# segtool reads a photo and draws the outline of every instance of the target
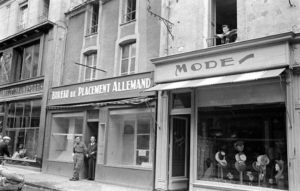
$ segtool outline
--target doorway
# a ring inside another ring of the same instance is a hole
[[[189,180],[189,155],[190,157],[189,149],[190,143],[189,145],[190,119],[190,115],[177,115],[175,116],[171,116],[170,134],[169,141],[170,146],[169,149],[169,190],[188,190]]]
[[[90,145],[90,140],[91,136],[94,136],[96,139],[96,143],[97,145],[98,137],[98,130],[99,122],[97,121],[87,121],[86,131],[85,136],[85,143],[88,148],[89,143]],[[88,158],[85,157],[85,162],[84,160],[85,165],[84,172],[84,177],[87,178],[88,178],[88,167],[89,169],[88,162]],[[97,159],[96,160],[97,162]]]

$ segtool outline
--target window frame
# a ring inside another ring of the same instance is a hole
[[[91,52],[87,54],[84,54],[84,62],[85,68],[84,66],[83,81],[85,82],[89,81],[93,81],[93,80],[97,79],[97,70],[95,69],[93,69],[85,66],[88,66],[96,68],[97,66],[97,58],[98,56],[96,51],[92,52]],[[88,59],[90,56],[92,61],[91,65],[88,65]],[[90,71],[90,78],[86,78],[87,72],[89,69]]]
[[[131,22],[136,21],[137,11],[137,1],[135,0],[126,0],[124,4],[123,12],[124,14],[123,13],[122,23],[127,23]],[[129,6],[131,2],[132,7],[129,7]],[[130,17],[128,16],[131,15]]]
[[[88,9],[88,18],[87,31],[87,35],[91,35],[99,33],[98,32],[98,27],[100,12],[100,4],[98,2],[94,2],[92,3],[91,3]],[[97,14],[94,13],[96,12]]]
[[[149,169],[153,167],[154,147],[154,131],[152,127],[153,127],[154,123],[152,118],[153,117],[149,116],[154,114],[154,108],[149,108],[145,110],[144,111],[144,107],[141,111],[141,109],[113,109],[109,111],[109,120],[113,120],[110,118],[113,116],[118,116],[125,115],[127,119],[122,119],[121,126],[117,127],[119,130],[120,136],[124,137],[124,131],[125,125],[124,125],[126,121],[134,121],[134,154],[132,164],[128,165],[123,163],[122,159],[117,163],[112,163],[108,162],[109,160],[109,155],[105,155],[105,166],[110,166],[128,168],[134,168]],[[141,149],[137,148],[137,137],[141,135],[145,135],[146,133],[138,133],[138,121],[141,119],[145,119],[149,120],[149,133],[147,133],[148,136],[149,134],[149,148],[147,149]],[[142,164],[137,164],[137,154],[138,150],[144,150],[149,152],[149,155],[147,165],[143,166]],[[109,151],[109,142],[107,142],[106,145],[106,153],[110,152]],[[108,129],[106,136],[109,137],[110,130]],[[122,152],[123,154],[123,149]]]
[[[133,74],[135,74],[137,71],[137,66],[136,62],[137,54],[137,44],[138,43],[135,42],[131,43],[125,44],[121,46],[120,62],[119,75],[122,76]],[[128,60],[128,64],[126,72],[122,72],[123,61],[126,61],[124,60]],[[123,54],[124,50],[127,46],[128,48],[128,57],[124,58],[123,59]],[[134,58],[134,71],[130,71],[130,70],[132,66],[132,61]],[[134,56],[132,56],[132,48],[134,44],[135,48]]]
[[[28,24],[28,21],[29,5],[28,1],[26,1],[19,4],[18,24],[18,30],[22,30],[26,28]],[[26,11],[26,12],[24,11],[25,9]],[[25,13],[27,14],[24,14]]]

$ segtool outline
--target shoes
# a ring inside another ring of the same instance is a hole
[[[69,179],[71,181],[78,181],[80,179],[78,178],[71,177],[73,178]]]

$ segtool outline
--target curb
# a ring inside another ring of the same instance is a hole
[[[45,189],[51,191],[62,191],[62,190],[54,188],[52,188],[45,186],[32,183],[28,182],[25,182],[24,186],[25,185],[26,185],[37,188]]]

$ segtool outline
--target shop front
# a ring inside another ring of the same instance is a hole
[[[156,101],[154,92],[145,92],[143,91],[153,86],[153,73],[142,73],[128,76],[106,79],[52,88],[48,106],[47,123],[48,129],[45,150],[46,160],[44,160],[44,170],[50,173],[71,177],[73,169],[72,153],[73,151],[74,137],[80,136],[87,146],[91,136],[96,137],[97,143],[97,153],[95,173],[95,180],[103,182],[145,188],[152,188],[153,182],[153,170],[155,115]],[[82,172],[81,178],[87,178],[87,163]]]
[[[299,183],[297,172],[299,159],[295,153],[299,148],[298,140],[294,138],[299,130],[294,121],[294,100],[296,84],[295,80],[297,75],[292,67],[294,59],[291,55],[291,48],[294,43],[291,33],[258,39],[191,52],[154,59],[152,61],[155,65],[155,81],[157,85],[146,91],[158,91],[157,143],[156,153],[155,186],[157,190],[256,190],[297,190]]]

